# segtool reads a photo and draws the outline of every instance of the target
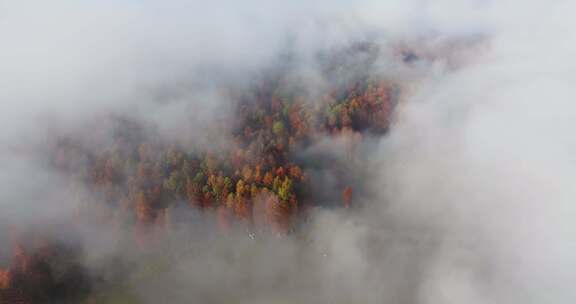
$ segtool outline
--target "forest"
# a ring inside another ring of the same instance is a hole
[[[106,120],[112,127],[111,144],[104,149],[95,152],[83,146],[81,139],[68,136],[54,136],[48,159],[49,165],[90,191],[92,195],[77,212],[91,212],[97,207],[102,225],[119,225],[132,236],[126,241],[143,250],[168,237],[170,233],[193,219],[183,215],[186,209],[199,213],[223,238],[233,230],[243,230],[251,236],[266,235],[283,238],[303,228],[310,208],[355,208],[358,181],[351,180],[354,175],[346,165],[333,160],[308,159],[298,153],[322,137],[339,138],[345,142],[342,152],[351,157],[364,137],[380,137],[386,134],[391,124],[393,110],[401,95],[401,84],[375,77],[367,72],[377,56],[378,46],[362,43],[325,57],[323,71],[331,85],[312,101],[304,89],[285,77],[291,67],[289,63],[266,71],[254,78],[247,90],[228,90],[234,109],[234,119],[220,124],[219,136],[232,139],[220,147],[203,151],[191,150],[180,144],[167,141],[151,132],[145,122],[113,114]],[[95,285],[79,261],[83,249],[43,236],[41,231],[20,231],[17,225],[12,225],[10,263],[0,268],[0,303],[75,303],[81,299],[88,299]],[[319,169],[328,170],[338,176],[336,193],[324,193],[314,189],[313,177],[308,172]],[[397,54],[408,65],[416,56],[403,50]],[[339,76],[352,65],[359,72],[353,75]]]
[[[536,303],[569,304],[576,303],[576,224],[576,158],[576,89],[574,15],[576,0],[463,0],[344,0],[238,1],[164,0],[0,0],[0,304],[378,304],[527,304]]]

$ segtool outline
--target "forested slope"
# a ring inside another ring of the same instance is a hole
[[[122,226],[131,236],[127,241],[144,250],[194,219],[185,215],[191,211],[204,217],[209,225],[203,229],[215,229],[224,237],[235,230],[241,229],[255,238],[259,235],[286,236],[302,228],[310,208],[354,208],[361,181],[347,164],[322,157],[310,158],[303,151],[323,138],[334,138],[344,143],[340,152],[352,158],[356,148],[365,138],[384,136],[390,127],[393,111],[401,96],[403,84],[374,76],[369,71],[379,49],[371,44],[360,44],[322,59],[324,76],[329,84],[314,94],[309,94],[285,75],[290,69],[289,63],[262,73],[246,89],[226,91],[235,108],[228,121],[215,122],[215,134],[228,140],[219,147],[207,149],[190,149],[179,142],[172,142],[154,134],[148,123],[119,115],[111,115],[105,120],[112,132],[109,145],[96,151],[87,149],[83,142],[87,139],[70,136],[54,136],[48,159],[50,165],[91,193],[90,198],[79,204],[78,216],[96,209],[101,225]],[[14,224],[11,240],[12,256],[9,264],[0,269],[0,303],[72,303],[86,296],[95,285],[79,261],[83,250],[44,236],[41,231],[23,232]],[[334,193],[327,193],[314,187],[325,182],[311,173],[319,170],[328,170],[336,177]],[[407,65],[416,58],[414,54],[403,51],[396,55]]]

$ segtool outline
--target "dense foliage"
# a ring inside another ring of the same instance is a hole
[[[298,221],[306,216],[308,208],[321,203],[312,186],[310,172],[320,166],[331,166],[336,164],[318,164],[302,158],[298,153],[310,146],[320,137],[345,138],[350,153],[366,134],[377,136],[385,134],[390,126],[391,113],[400,95],[400,85],[365,74],[331,82],[330,87],[319,94],[306,94],[282,77],[269,75],[257,81],[248,89],[234,95],[236,110],[228,124],[227,145],[217,149],[191,150],[179,143],[169,142],[161,138],[147,135],[140,123],[127,118],[115,118],[113,143],[103,151],[87,151],[73,138],[60,138],[56,143],[52,164],[61,171],[71,175],[95,194],[91,202],[106,213],[106,223],[120,223],[130,230],[135,244],[141,248],[168,233],[188,218],[179,216],[179,210],[186,208],[197,211],[212,219],[223,235],[238,227],[256,234],[286,235],[298,228]],[[80,250],[58,247],[40,238],[33,244],[15,236],[12,243],[13,255],[10,267],[0,268],[0,303],[43,303],[48,299],[59,299],[64,303],[88,290],[89,286],[81,268],[74,262]],[[353,208],[355,191],[344,173],[338,181],[340,205],[346,208]],[[325,74],[334,75],[350,66],[326,62]],[[361,46],[360,52],[373,52],[369,47]],[[347,62],[336,55],[336,62]]]

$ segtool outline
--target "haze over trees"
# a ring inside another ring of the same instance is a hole
[[[576,179],[576,115],[574,15],[576,0],[464,0],[460,1],[382,0],[201,1],[197,0],[91,0],[75,1],[1,0],[0,9],[0,304],[186,304],[193,303],[286,304],[415,303],[517,304],[536,303],[573,304],[575,300],[576,191],[573,184]]]
[[[79,203],[79,214],[99,210],[101,225],[121,225],[131,236],[125,241],[144,251],[195,219],[182,215],[182,209],[198,213],[225,237],[236,230],[246,231],[251,237],[268,236],[283,237],[304,228],[308,210],[313,207],[354,208],[353,188],[360,183],[345,164],[308,159],[301,153],[322,137],[333,138],[345,142],[344,146],[338,146],[349,158],[353,156],[355,147],[366,137],[383,136],[389,129],[393,111],[401,93],[401,84],[372,76],[364,72],[342,78],[336,75],[347,67],[347,57],[363,57],[361,62],[354,61],[354,65],[362,65],[367,72],[378,52],[377,45],[361,43],[325,58],[324,76],[332,81],[326,89],[310,95],[301,85],[295,84],[286,76],[291,70],[290,66],[271,69],[255,79],[249,87],[239,91],[230,90],[235,109],[229,121],[214,122],[214,125],[227,125],[216,136],[230,139],[222,146],[215,149],[197,150],[153,135],[146,123],[127,117],[111,115],[106,120],[113,125],[111,143],[103,149],[92,150],[84,148],[85,139],[71,136],[56,136],[51,144],[53,148],[48,156],[50,165],[93,194]],[[11,263],[0,268],[0,303],[43,303],[56,300],[60,303],[71,303],[87,296],[94,284],[76,259],[81,253],[79,248],[61,246],[42,235],[23,237],[16,232],[12,242]],[[333,195],[314,189],[310,172],[320,170],[339,172]]]

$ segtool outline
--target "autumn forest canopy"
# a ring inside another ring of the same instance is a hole
[[[315,1],[139,0],[2,0],[0,8],[0,304],[222,304],[311,304],[391,303],[396,304],[522,304],[541,303],[570,304],[575,302],[576,190],[576,144],[575,67],[574,1],[466,0],[319,0]]]
[[[186,145],[186,130],[173,141],[159,135],[153,123],[119,113],[103,114],[86,122],[89,130],[101,130],[79,137],[75,134],[50,134],[48,148],[43,148],[46,166],[58,171],[71,186],[65,190],[72,192],[78,200],[75,204],[70,228],[88,220],[95,230],[100,226],[112,226],[126,233],[122,242],[136,250],[146,251],[155,246],[161,246],[176,233],[180,239],[183,232],[216,234],[220,239],[239,232],[250,238],[285,238],[291,235],[306,233],[306,220],[315,208],[354,209],[363,196],[363,173],[352,164],[358,156],[362,142],[387,135],[393,119],[393,110],[401,98],[403,83],[372,73],[380,51],[378,46],[371,43],[356,43],[344,49],[319,55],[321,77],[326,80],[322,88],[309,86],[304,79],[294,80],[295,68],[285,53],[283,63],[260,72],[243,86],[224,86],[217,88],[230,104],[231,112],[213,116],[208,133],[212,144],[201,147]],[[84,298],[90,299],[92,292],[109,285],[99,285],[99,278],[91,277],[81,264],[82,248],[39,231],[19,227],[18,222],[3,226],[11,235],[3,253],[8,256],[0,274],[0,299],[7,303],[44,303],[48,301],[74,302]],[[417,55],[408,50],[398,49],[395,58],[400,64],[408,64],[417,59]],[[334,142],[329,147],[340,151],[325,151],[313,148],[321,141]],[[141,266],[123,266],[132,271]],[[187,119],[197,119],[192,111]],[[194,107],[203,105],[190,100]]]

